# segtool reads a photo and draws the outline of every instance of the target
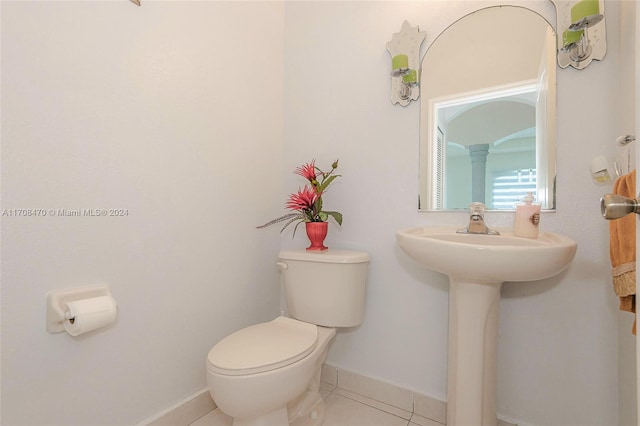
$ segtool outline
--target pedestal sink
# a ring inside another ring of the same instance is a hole
[[[503,281],[533,281],[552,277],[567,267],[575,255],[577,244],[569,238],[558,234],[543,232],[535,239],[517,237],[509,232],[500,230],[501,235],[469,234],[456,234],[456,227],[419,227],[397,231],[397,241],[402,250],[423,267],[448,275],[450,283],[449,305],[447,426],[481,426],[496,425],[497,366],[496,360],[500,291]]]

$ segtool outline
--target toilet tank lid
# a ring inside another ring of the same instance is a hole
[[[362,263],[369,262],[370,258],[368,253],[355,251],[341,250],[336,250],[330,249],[323,252],[317,252],[301,250],[280,251],[279,258],[283,260],[297,260],[315,262],[338,263]]]

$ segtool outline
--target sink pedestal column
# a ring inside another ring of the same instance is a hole
[[[502,283],[484,283],[470,282],[450,277],[448,343],[447,426],[495,426],[497,422],[497,344],[500,290]]]

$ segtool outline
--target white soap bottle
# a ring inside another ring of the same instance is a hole
[[[523,199],[523,203],[516,204],[516,209],[514,225],[514,235],[519,237],[536,238],[538,237],[540,217],[540,204],[536,203],[533,203],[534,198],[532,192],[528,192],[526,196]]]

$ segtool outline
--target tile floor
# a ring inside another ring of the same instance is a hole
[[[322,391],[325,401],[326,416],[323,426],[444,426],[443,424],[414,414],[405,415],[401,417],[390,413],[379,408],[381,404],[366,397],[322,383]],[[233,420],[218,409],[215,409],[194,422],[189,426],[231,426]]]

